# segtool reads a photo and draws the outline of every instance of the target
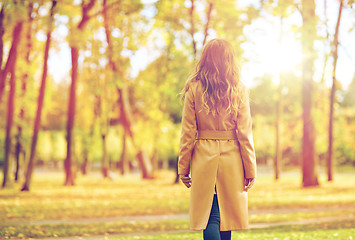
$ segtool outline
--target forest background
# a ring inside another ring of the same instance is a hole
[[[240,65],[242,80],[250,89],[254,139],[258,164],[273,169],[277,179],[281,170],[290,167],[302,167],[303,186],[318,185],[318,169],[326,169],[328,180],[332,180],[334,166],[354,169],[355,163],[355,80],[354,75],[355,41],[355,6],[353,1],[323,0],[312,1],[282,0],[241,1],[229,0],[157,0],[131,0],[43,1],[1,1],[0,24],[0,130],[0,163],[3,169],[3,186],[12,185],[13,180],[24,182],[21,190],[29,190],[33,168],[40,165],[65,170],[65,185],[74,185],[77,174],[100,168],[104,177],[110,178],[115,171],[124,174],[141,170],[143,178],[154,178],[154,171],[163,168],[175,168],[178,154],[182,103],[179,94],[191,72],[205,42],[216,37],[227,39],[233,44]]]

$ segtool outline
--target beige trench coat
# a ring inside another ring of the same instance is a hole
[[[206,228],[209,217],[216,186],[220,212],[220,231],[248,229],[248,201],[247,192],[244,191],[244,182],[245,178],[252,178],[256,177],[256,162],[252,131],[252,122],[250,112],[249,101],[247,97],[240,103],[237,118],[233,119],[226,114],[221,113],[213,117],[212,114],[206,114],[202,104],[202,87],[200,82],[195,82],[191,84],[185,96],[182,118],[182,126],[178,166],[178,174],[189,174],[191,169],[191,176],[192,182],[191,187],[190,210],[190,228],[193,230],[202,230]],[[198,134],[203,132],[205,136],[199,137]],[[230,136],[234,131],[234,139]]]

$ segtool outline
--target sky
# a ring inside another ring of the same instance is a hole
[[[248,40],[241,46],[244,50],[244,59],[251,59],[241,63],[242,67],[242,77],[244,82],[249,86],[253,86],[256,79],[261,77],[265,74],[270,74],[275,77],[273,82],[278,83],[278,76],[280,71],[292,71],[300,63],[302,58],[300,41],[296,40],[298,38],[292,30],[292,26],[301,26],[303,20],[297,11],[288,18],[282,23],[282,40],[280,41],[281,26],[279,17],[272,17],[267,14],[262,14],[261,18],[255,21],[243,30]],[[336,75],[338,80],[344,88],[348,87],[354,77],[355,71],[355,44],[353,44],[355,37],[355,30],[348,32],[354,24],[354,15],[350,9],[344,9],[340,27],[341,29],[339,39],[341,44],[338,50],[339,55]],[[51,74],[56,82],[63,81],[70,81],[71,59],[69,46],[66,40],[68,33],[66,25],[68,18],[58,15],[56,20],[60,22],[53,33],[53,38],[57,40],[55,47],[51,49],[48,63],[49,67],[49,74]],[[134,54],[130,56],[132,65],[130,71],[130,76],[134,77],[159,55],[158,51],[144,47]],[[334,33],[335,25],[338,12],[338,0],[327,0],[327,12],[329,23],[330,35]],[[323,64],[323,59],[321,56],[315,63],[315,70],[314,81],[320,81]],[[316,0],[316,13],[322,22],[324,15],[323,0]],[[332,64],[330,61],[326,69],[327,74],[325,80],[327,85],[330,86],[332,81],[331,76]],[[322,41],[317,41],[313,44],[317,50],[325,50],[324,45]],[[153,8],[148,8],[141,12],[147,16],[153,16],[154,12]],[[44,33],[40,33],[36,36],[38,40],[46,41]],[[319,35],[324,35],[324,30],[320,28],[317,31]],[[155,0],[144,0],[145,3],[151,3]],[[247,3],[257,3],[260,1],[252,0]],[[159,39],[157,36],[155,44],[159,44]],[[299,67],[298,70],[297,75],[301,74]]]

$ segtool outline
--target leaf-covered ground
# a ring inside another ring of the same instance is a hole
[[[327,239],[338,240],[350,240],[355,239],[355,219],[354,221],[340,222],[335,222],[323,224],[299,225],[295,225],[279,227],[245,231],[241,232],[232,232],[232,240],[303,240],[322,240]],[[202,240],[202,232],[193,232],[191,233],[166,234],[125,237],[116,237],[111,239],[120,240],[190,240]]]
[[[175,176],[172,171],[160,171],[155,180],[141,180],[139,175],[119,176],[112,180],[102,179],[99,174],[93,174],[86,176],[78,176],[75,187],[63,187],[63,173],[36,173],[30,192],[19,192],[20,185],[15,184],[13,188],[0,190],[0,238],[26,238],[84,236],[89,236],[124,233],[155,232],[188,229],[188,219],[179,220],[175,219],[152,221],[125,221],[119,220],[112,222],[104,221],[108,217],[133,216],[144,216],[187,213],[189,206],[189,191],[181,184],[172,184]],[[275,182],[271,176],[262,174],[258,177],[255,187],[249,192],[249,206],[251,210],[250,223],[266,223],[296,221],[315,218],[335,216],[349,216],[355,218],[355,195],[353,191],[355,187],[355,174],[348,173],[336,175],[334,183],[321,182],[321,187],[301,189],[299,174],[292,173],[283,175],[279,181]],[[301,236],[303,232],[296,229],[301,228],[297,226],[291,232],[298,235],[290,238],[286,238],[288,233],[283,233],[283,227],[278,227],[275,231],[267,230],[254,230],[235,234],[245,239],[307,239]],[[165,235],[158,238],[151,236],[144,238],[126,238],[131,239],[200,239],[199,233],[187,233]],[[25,221],[50,220],[56,219],[77,219],[77,222],[71,223],[49,224],[45,221],[39,224],[31,225]],[[325,226],[325,231],[332,235],[337,234],[343,238],[344,231]],[[346,228],[349,233],[353,233],[355,223],[351,222],[350,227],[344,223],[341,228]],[[99,218],[97,222],[83,223],[81,219]],[[306,230],[320,236],[323,231],[318,232],[314,230]],[[262,238],[251,238],[259,234],[267,234]],[[304,211],[297,211],[300,207]]]
[[[102,179],[99,175],[78,176],[75,187],[63,187],[63,173],[41,173],[35,174],[30,193],[17,190],[22,186],[17,185],[12,189],[6,189],[0,190],[0,221],[13,220],[62,219],[93,218],[123,216],[169,214],[178,213],[187,213],[189,206],[189,190],[180,184],[176,185],[172,184],[175,173],[167,171],[158,173],[156,180],[141,180],[138,174],[125,177],[118,176],[115,180]],[[333,183],[321,182],[321,187],[301,189],[301,176],[294,174],[284,176],[276,183],[271,176],[259,176],[254,187],[249,194],[249,206],[250,210],[259,209],[302,208],[325,207],[343,207],[355,205],[355,196],[354,192],[355,184],[355,174],[348,173],[341,175],[337,175]]]

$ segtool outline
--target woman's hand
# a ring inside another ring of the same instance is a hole
[[[248,192],[248,190],[250,190],[253,186],[255,182],[255,178],[249,178],[245,179],[245,186],[244,191]]]
[[[188,176],[190,175],[179,175],[179,176],[181,180],[185,185],[188,189],[189,188],[191,187],[191,182],[192,182],[190,177]]]

